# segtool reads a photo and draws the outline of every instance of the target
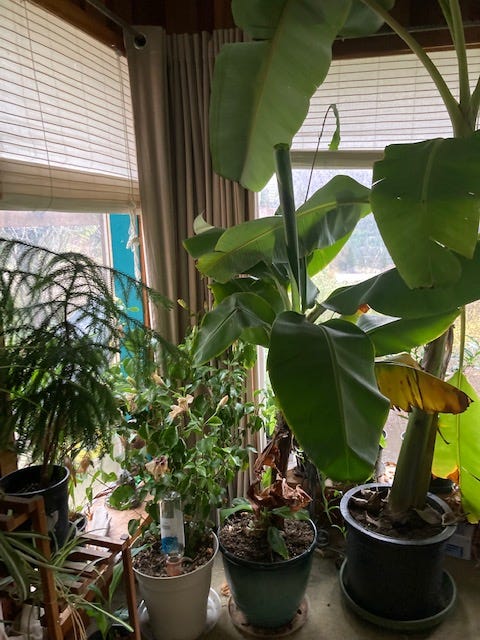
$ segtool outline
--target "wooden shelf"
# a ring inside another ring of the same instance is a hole
[[[69,586],[71,592],[89,601],[95,599],[95,594],[89,587],[94,584],[103,592],[107,592],[115,564],[121,560],[124,568],[123,578],[130,623],[133,629],[130,636],[132,640],[141,639],[129,540],[117,541],[104,537],[88,533],[79,536],[78,545],[69,555],[65,564],[76,570],[75,578]],[[50,559],[50,548],[43,497],[25,498],[6,496],[0,500],[0,530],[13,531],[30,519],[32,531],[46,536],[35,540],[39,551],[45,558]],[[42,583],[43,595],[44,620],[49,640],[69,640],[76,637],[74,625],[76,615],[81,615],[85,622],[88,616],[78,610],[74,612],[64,603],[58,601],[53,571],[41,566],[40,571]]]

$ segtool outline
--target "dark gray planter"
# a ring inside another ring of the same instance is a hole
[[[70,473],[66,467],[54,465],[51,484],[48,488],[30,490],[30,487],[39,486],[41,466],[35,465],[13,471],[0,479],[0,486],[7,494],[14,495],[18,497],[29,498],[41,495],[44,500],[48,529],[56,546],[61,547],[66,541],[70,529],[68,503],[68,484]]]
[[[222,554],[224,570],[235,604],[251,626],[262,629],[277,629],[291,622],[295,616],[304,597],[310,573],[316,541],[316,529],[314,523],[309,521],[315,535],[312,544],[303,554],[294,558],[272,563],[264,563],[254,562],[236,557],[224,548],[220,542],[219,548]]]
[[[443,565],[446,543],[455,531],[456,525],[445,526],[441,532],[429,538],[417,540],[407,540],[389,537],[367,529],[353,518],[348,508],[350,499],[365,488],[387,492],[388,486],[377,484],[355,487],[347,492],[341,500],[340,509],[346,524],[347,536],[346,561],[341,573],[341,584],[348,603],[359,613],[365,612],[367,618],[384,626],[398,629],[402,627],[402,622],[416,630],[433,626],[440,622],[453,605],[456,591],[450,577],[444,570]],[[442,513],[450,512],[450,508],[437,496],[428,494],[428,504]]]

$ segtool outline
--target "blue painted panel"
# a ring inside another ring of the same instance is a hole
[[[113,267],[118,270],[132,277],[135,277],[135,258],[132,249],[127,247],[129,236],[130,220],[130,216],[126,214],[110,214],[109,217],[111,238]],[[142,299],[138,296],[136,291],[132,290],[129,294],[127,300],[123,300],[128,310],[130,316],[142,322],[144,321],[143,304]]]

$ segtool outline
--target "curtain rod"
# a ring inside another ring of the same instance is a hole
[[[88,4],[92,5],[95,8],[101,13],[134,37],[135,46],[142,49],[146,43],[146,36],[142,33],[134,28],[122,18],[108,8],[99,0],[86,0]]]

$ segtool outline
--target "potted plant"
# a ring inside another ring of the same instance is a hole
[[[1,530],[0,535],[0,590],[2,605],[2,621],[8,625],[13,625],[14,621],[20,618],[25,604],[35,608],[34,615],[32,622],[39,625],[39,610],[40,602],[38,598],[32,602],[31,595],[40,585],[40,577],[38,571],[39,563],[49,564],[47,560],[36,547],[36,539],[25,540],[25,534],[14,531],[8,532]]]
[[[113,280],[119,293],[142,285],[124,275],[100,266],[81,254],[71,253],[58,254],[20,241],[1,239],[0,244],[0,299],[3,311],[0,326],[0,409],[2,416],[0,428],[2,443],[27,456],[34,465],[25,467],[3,477],[0,484],[5,492],[30,496],[40,491],[45,499],[49,527],[60,546],[68,534],[68,469],[61,463],[67,455],[71,460],[81,450],[96,450],[99,456],[109,448],[113,424],[119,414],[113,392],[105,376],[112,359],[118,353],[124,329],[135,322],[120,305],[113,289]]]
[[[120,640],[123,638],[129,638],[132,630],[129,624],[123,621],[123,610],[117,611],[113,611],[113,598],[123,576],[123,563],[119,562],[113,567],[111,579],[105,594],[97,585],[91,585],[90,588],[94,592],[97,597],[97,601],[85,603],[84,607],[88,615],[94,619],[98,629],[88,636],[88,640]]]
[[[136,494],[145,501],[150,523],[130,522],[129,530],[138,534],[134,554],[134,569],[147,612],[147,621],[156,634],[167,640],[189,640],[198,637],[207,627],[207,612],[218,616],[216,595],[210,589],[212,565],[218,549],[218,541],[213,531],[217,508],[226,504],[228,486],[234,479],[236,472],[247,467],[250,447],[242,443],[242,434],[250,426],[258,429],[259,421],[254,403],[246,401],[244,397],[250,349],[237,348],[224,356],[215,366],[193,364],[191,354],[195,331],[180,345],[155,358],[155,345],[136,342],[138,335],[126,336],[132,354],[120,364],[116,390],[124,419],[122,434],[126,449],[122,464],[137,482]],[[176,532],[166,535],[166,527],[173,517]],[[172,514],[161,510],[158,505],[172,506]]]
[[[249,629],[251,633],[280,633],[286,630],[298,629],[306,620],[306,602],[304,598],[316,544],[316,528],[305,508],[311,499],[298,484],[290,484],[287,479],[288,464],[292,448],[292,434],[279,412],[277,419],[277,424],[271,440],[255,462],[256,480],[250,485],[246,499],[240,498],[234,499],[232,507],[222,510],[224,521],[219,530],[219,541],[225,573],[232,596],[229,606],[229,612],[235,625],[241,630]]]
[[[70,588],[77,578],[77,570],[66,564],[70,553],[78,551],[79,539],[74,536],[70,537],[62,548],[50,553],[48,537],[35,532],[26,532],[18,529],[11,531],[0,530],[0,594],[3,616],[2,621],[15,638],[17,633],[34,640],[43,638],[46,631],[54,632],[49,628],[45,629],[45,618],[48,625],[52,620],[44,611],[47,594],[44,590],[46,581],[51,580],[55,595],[56,619],[54,614],[53,622],[58,623],[58,603],[62,603],[63,609],[69,607],[72,618],[72,626],[75,636],[81,640],[87,640],[87,633],[83,619],[78,613],[79,609],[86,611],[97,619],[100,628],[106,631],[120,620],[111,613],[111,598],[121,576],[122,564],[115,566],[106,598],[96,586],[90,583],[90,588],[96,592],[100,598],[100,603],[94,603],[85,592],[78,593],[78,583],[75,589]],[[122,622],[121,627],[129,633],[131,628],[128,622]],[[116,636],[106,636],[110,640],[116,640]]]
[[[407,351],[417,345],[427,344],[424,361],[426,372],[403,362],[382,363],[383,370],[402,372],[401,385],[410,387],[405,406],[414,408],[387,508],[397,523],[415,508],[425,514],[438,411],[462,412],[469,404],[467,396],[438,382],[441,390],[428,400],[419,390],[425,379],[435,385],[428,372],[443,376],[448,330],[463,304],[480,297],[476,282],[478,217],[479,135],[474,132],[480,97],[480,83],[470,90],[461,14],[458,0],[439,3],[451,32],[459,63],[460,99],[456,100],[425,51],[388,11],[394,2],[367,0],[318,4],[300,0],[286,0],[272,9],[271,3],[232,2],[236,23],[252,36],[252,42],[225,46],[216,61],[211,108],[211,148],[215,171],[254,190],[261,189],[276,168],[282,214],[225,230],[197,224],[199,235],[186,241],[187,249],[196,260],[200,271],[214,280],[215,308],[204,318],[196,345],[196,356],[201,363],[218,354],[237,337],[246,336],[269,349],[267,367],[275,395],[287,421],[307,455],[325,475],[337,480],[363,482],[369,477],[377,455],[380,436],[390,404],[378,388],[376,357]],[[451,117],[455,138],[387,147],[383,161],[375,163],[372,191],[343,176],[335,178],[295,211],[288,150],[292,137],[304,119],[311,94],[327,75],[331,56],[329,48],[336,36],[364,34],[376,30],[384,20],[407,43],[429,72]],[[371,210],[397,267],[362,284],[340,290],[321,303],[309,278],[338,253],[360,217]],[[435,624],[442,609],[447,609],[455,594],[441,570],[436,572],[432,598],[423,611],[405,612],[391,624],[407,623],[411,613],[415,624]],[[359,596],[351,593],[352,565],[348,559],[342,583],[354,602]],[[337,319],[321,321],[327,309],[338,313]],[[375,614],[385,620],[393,609],[386,606]],[[361,592],[370,590],[371,570]],[[369,308],[387,317],[374,318]],[[452,406],[446,398],[449,393],[456,399]],[[401,563],[391,562],[401,571]]]

